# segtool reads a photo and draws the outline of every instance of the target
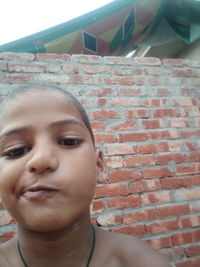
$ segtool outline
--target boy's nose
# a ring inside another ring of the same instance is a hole
[[[47,147],[41,147],[34,151],[33,152],[32,156],[29,160],[27,164],[27,168],[29,172],[36,173],[52,172],[56,170],[58,166],[58,160],[55,154],[52,149],[50,149]]]

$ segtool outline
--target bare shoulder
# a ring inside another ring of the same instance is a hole
[[[131,267],[147,267],[154,266],[170,267],[172,266],[166,258],[158,253],[158,252],[144,241],[138,238],[132,236],[113,233],[101,230],[101,243],[106,245],[107,251],[110,250],[108,255],[114,255],[115,259],[118,259],[118,263],[115,263],[116,266]]]
[[[14,240],[15,239],[11,240],[2,244],[0,244],[0,267],[7,267],[14,266],[15,261],[15,257],[13,256],[15,256],[13,252],[13,248]]]

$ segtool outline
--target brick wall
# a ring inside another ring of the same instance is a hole
[[[108,179],[100,181],[97,187],[95,197],[91,207],[92,221],[105,228],[116,232],[139,236],[146,240],[162,253],[167,255],[175,262],[178,267],[200,266],[200,140],[200,95],[199,91],[200,79],[200,62],[177,59],[165,59],[161,61],[157,58],[136,58],[87,56],[85,55],[27,54],[1,53],[0,58],[0,92],[2,97],[14,87],[20,87],[26,84],[39,84],[48,83],[57,84],[76,95],[87,110],[94,130],[97,143],[103,149],[110,171]],[[13,235],[13,222],[1,205],[0,210],[0,241],[4,242]]]

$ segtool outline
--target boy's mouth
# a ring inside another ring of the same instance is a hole
[[[55,188],[50,186],[39,185],[35,185],[27,188],[21,193],[21,196],[25,197],[26,199],[31,200],[43,199],[51,196],[53,196],[51,195],[59,191]]]

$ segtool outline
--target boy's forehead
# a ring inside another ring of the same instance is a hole
[[[58,111],[62,111],[68,113],[73,113],[77,115],[82,120],[81,112],[80,111],[75,104],[72,98],[69,96],[61,92],[53,90],[47,90],[35,89],[37,90],[20,93],[13,98],[8,101],[7,102],[4,108],[1,113],[1,118],[7,118],[11,116],[16,115],[19,113],[26,115],[26,112],[30,111],[35,109],[36,111],[45,113],[46,109],[51,112],[51,110]]]

